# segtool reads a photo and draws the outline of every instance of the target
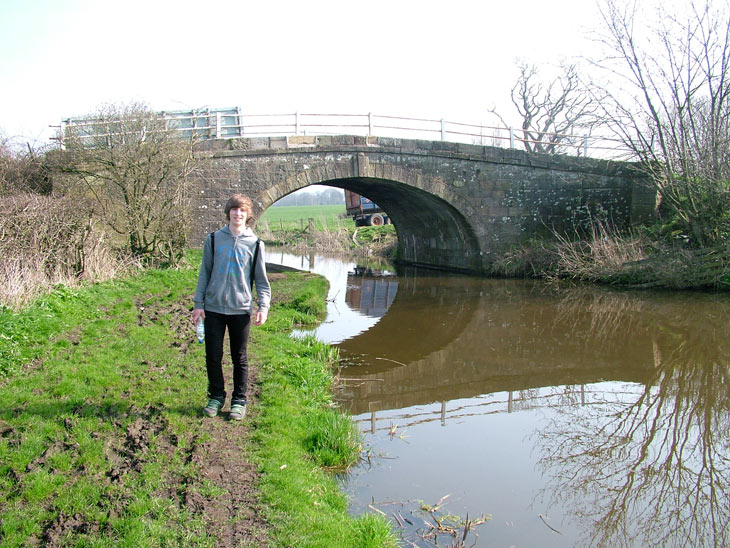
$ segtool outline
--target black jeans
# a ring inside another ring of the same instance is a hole
[[[250,326],[250,314],[234,315],[227,315],[205,311],[205,337],[206,363],[208,379],[208,397],[224,402],[226,397],[225,385],[222,366],[224,334],[227,326],[229,337],[231,358],[233,366],[233,391],[231,404],[245,404],[248,375],[248,363],[247,348]]]

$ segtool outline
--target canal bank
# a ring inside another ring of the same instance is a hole
[[[196,344],[189,314],[198,269],[147,271],[135,276],[72,291],[60,287],[23,312],[0,311],[6,337],[0,340],[0,356],[18,352],[17,366],[0,383],[0,505],[0,543],[3,547],[28,546],[226,546],[395,547],[389,524],[377,516],[349,517],[345,498],[330,471],[340,463],[331,455],[329,441],[347,438],[347,425],[331,407],[331,355],[326,344],[289,337],[293,325],[310,325],[321,320],[327,285],[323,278],[306,274],[271,274],[274,302],[266,325],[252,330],[252,374],[250,411],[243,423],[228,422],[226,414],[212,419],[202,416],[206,382],[202,345]],[[345,424],[344,436],[326,434],[327,426]]]

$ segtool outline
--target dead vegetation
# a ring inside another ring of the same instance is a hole
[[[721,289],[730,289],[730,247],[726,243],[704,248],[691,248],[680,242],[673,243],[659,242],[640,233],[621,233],[598,221],[594,221],[588,233],[577,233],[571,236],[556,234],[551,241],[530,242],[505,254],[495,262],[492,273],[498,275],[546,278],[551,280],[568,279],[584,282],[595,282],[631,288],[646,288],[657,287],[673,289],[694,289],[698,288]]]
[[[297,228],[278,228],[263,220],[257,224],[257,234],[270,245],[283,246],[292,253],[329,253],[337,255],[350,255],[388,257],[393,255],[397,244],[397,235],[387,227],[365,227],[357,228],[353,231],[338,223],[333,226],[327,226],[325,220],[321,218],[320,223],[326,226],[326,230],[317,230],[313,223]]]
[[[25,193],[0,199],[0,210],[4,211],[0,218],[0,255],[3,259],[0,263],[0,304],[13,308],[21,307],[57,284],[74,285],[83,280],[98,281],[113,278],[125,265],[124,261],[115,256],[103,232],[97,229],[91,206],[83,201]]]
[[[402,540],[409,546],[416,547],[428,546],[448,548],[468,548],[476,546],[479,536],[474,529],[492,519],[490,515],[481,514],[477,519],[470,518],[468,514],[463,518],[443,511],[443,507],[451,495],[444,495],[435,505],[429,505],[423,501],[410,501],[404,502],[394,501],[368,504],[369,509],[393,520],[394,524],[400,528]],[[390,511],[390,515],[377,506],[401,507]],[[414,502],[418,507],[407,511],[406,506],[412,506]],[[468,536],[473,532],[472,539]]]

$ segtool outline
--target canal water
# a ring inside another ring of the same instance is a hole
[[[730,546],[730,296],[699,292],[617,291],[600,287],[561,287],[538,281],[496,280],[410,269],[396,274],[394,267],[367,268],[352,262],[319,256],[305,257],[273,252],[267,257],[272,262],[320,273],[331,281],[327,319],[313,334],[340,347],[340,368],[336,398],[360,426],[367,450],[361,463],[341,478],[353,513],[382,512],[392,520],[407,546],[449,546],[462,539],[465,518],[478,523],[468,534],[464,546],[490,547],[651,546]]]

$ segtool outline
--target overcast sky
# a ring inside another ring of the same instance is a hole
[[[250,1],[125,0],[120,2],[89,0],[0,0],[0,130],[5,136],[43,144],[52,134],[48,127],[66,118],[93,113],[102,103],[142,101],[155,110],[240,106],[247,113],[291,113],[296,112],[374,114],[445,119],[465,123],[487,123],[490,106],[508,110],[510,90],[516,78],[515,58],[544,65],[585,53],[598,20],[595,0],[523,0],[510,2],[489,0],[367,0]]]

